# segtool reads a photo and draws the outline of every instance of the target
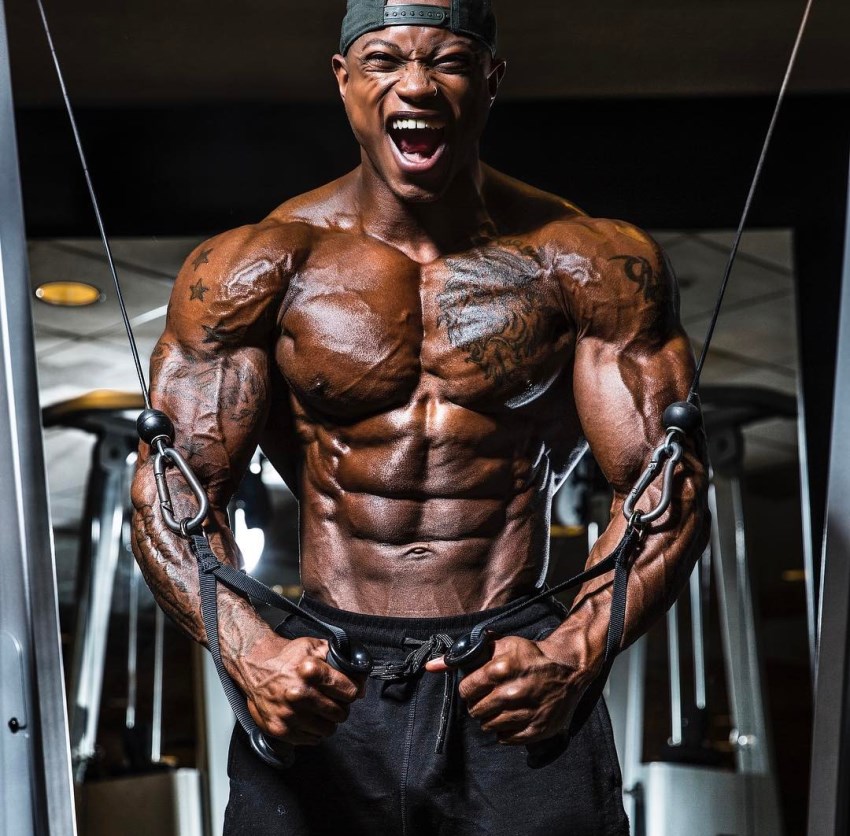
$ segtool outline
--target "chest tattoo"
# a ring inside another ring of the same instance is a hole
[[[545,290],[544,273],[537,250],[521,242],[509,242],[510,249],[493,246],[477,248],[461,258],[447,258],[445,262],[450,274],[442,292],[435,297],[440,311],[436,325],[445,327],[451,345],[466,352],[466,360],[480,368],[486,379],[498,385],[514,382],[522,376],[522,367],[553,339],[558,320],[558,310]]]

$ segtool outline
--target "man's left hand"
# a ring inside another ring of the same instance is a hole
[[[534,642],[514,635],[495,640],[494,654],[489,662],[463,678],[459,688],[460,696],[466,703],[469,714],[480,721],[483,730],[495,732],[499,741],[506,744],[527,744],[551,737],[567,727],[582,694],[590,682],[577,668],[546,654],[546,642]],[[442,658],[427,663],[426,669],[434,672],[447,670]]]

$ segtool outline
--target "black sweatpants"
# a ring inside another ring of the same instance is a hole
[[[467,714],[455,692],[452,706],[446,699],[445,674],[422,672],[410,681],[389,683],[370,678],[365,697],[353,703],[349,719],[317,747],[298,747],[294,767],[281,771],[269,767],[253,753],[241,728],[237,726],[231,744],[228,766],[231,787],[224,836],[538,836],[628,836],[628,822],[622,805],[622,784],[607,711],[601,699],[562,756],[540,770],[527,767],[525,747],[502,745]],[[344,612],[305,599],[302,604],[322,619],[340,626],[369,649],[375,660],[401,660],[410,652],[410,639],[424,641],[441,632],[455,638],[497,610],[457,617],[429,619],[387,618]],[[564,617],[558,604],[542,602],[497,624],[499,632],[538,640],[553,631]],[[297,617],[289,617],[278,630],[288,637],[319,635]],[[441,728],[445,731],[442,752],[435,752]],[[442,714],[446,707],[452,708],[448,724]]]

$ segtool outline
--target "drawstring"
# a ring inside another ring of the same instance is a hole
[[[388,683],[409,682],[421,674],[427,662],[444,656],[453,643],[453,639],[446,634],[436,634],[425,640],[405,638],[402,646],[414,648],[403,661],[387,661],[379,660],[374,663],[370,676]],[[443,700],[435,749],[435,753],[439,754],[443,752],[449,729],[449,725],[454,712],[454,697],[457,680],[456,670],[450,669],[445,672]]]

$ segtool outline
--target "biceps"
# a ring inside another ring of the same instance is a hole
[[[686,396],[693,365],[692,357],[685,336],[677,334],[656,349],[624,349],[619,345],[592,338],[582,340],[577,347],[574,386],[577,408],[584,432],[593,453],[607,479],[618,493],[628,492],[647,461],[653,449],[664,439],[662,416],[667,405]]]
[[[213,356],[202,358],[173,344],[167,344],[152,364],[152,398],[155,405],[171,417],[175,426],[175,443],[205,487],[214,506],[224,507],[235,489],[256,447],[268,411],[268,358],[264,351],[254,348],[242,348],[218,352]]]

